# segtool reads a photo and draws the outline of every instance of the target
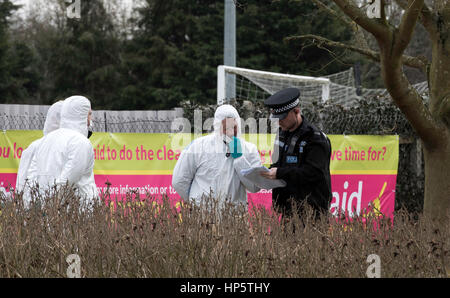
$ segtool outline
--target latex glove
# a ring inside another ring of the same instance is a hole
[[[240,139],[234,136],[233,136],[231,140],[228,144],[229,148],[232,158],[237,158],[241,156],[242,156],[242,148],[241,144]]]

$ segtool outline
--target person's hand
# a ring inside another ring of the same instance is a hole
[[[268,179],[271,179],[275,180],[276,178],[277,168],[271,168],[269,171],[261,172],[260,171],[260,175]]]
[[[242,148],[240,140],[237,137],[233,136],[232,140],[228,143],[229,148],[232,158],[237,158],[241,156],[242,156]]]

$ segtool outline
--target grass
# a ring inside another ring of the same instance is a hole
[[[255,277],[366,277],[367,257],[371,254],[377,254],[381,259],[381,277],[449,277],[450,262],[449,247],[450,221],[437,223],[420,215],[413,216],[402,210],[396,212],[393,226],[389,220],[379,219],[377,229],[371,228],[371,218],[365,224],[358,220],[344,224],[334,218],[325,216],[315,220],[311,211],[307,206],[302,214],[280,223],[276,217],[262,211],[250,217],[245,207],[235,207],[227,203],[221,212],[213,212],[217,207],[217,200],[206,196],[201,205],[185,204],[178,214],[166,199],[162,204],[150,203],[150,198],[144,203],[118,204],[115,210],[101,200],[91,204],[83,204],[70,189],[66,188],[40,196],[35,194],[29,209],[24,208],[20,194],[16,194],[14,201],[0,196],[0,277],[66,277],[68,265],[66,259],[69,254],[79,254],[81,261],[81,277]],[[135,193],[129,192],[126,198],[130,203],[135,199]]]

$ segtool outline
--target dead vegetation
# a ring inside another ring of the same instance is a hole
[[[69,188],[39,196],[35,193],[33,201],[28,209],[23,206],[20,194],[16,194],[14,199],[0,197],[0,277],[67,277],[66,257],[71,254],[79,254],[81,261],[81,277],[88,277],[306,277],[366,277],[368,254],[380,255],[382,277],[449,277],[449,253],[450,226],[449,221],[437,223],[420,215],[414,217],[403,210],[396,212],[393,225],[389,220],[377,219],[377,227],[369,218],[364,224],[360,219],[345,224],[335,218],[323,216],[316,220],[308,207],[300,216],[295,216],[288,221],[279,222],[277,217],[261,211],[249,216],[244,205],[235,207],[228,203],[220,212],[215,212],[218,203],[211,197],[205,198],[202,205],[184,204],[177,212],[167,200],[157,203],[148,199],[141,201],[136,199],[136,193],[129,192],[124,200],[129,203],[111,204],[105,203],[106,195],[102,195],[102,200],[91,204],[83,204]]]

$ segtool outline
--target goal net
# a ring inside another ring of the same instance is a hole
[[[316,102],[325,102],[332,100],[332,104],[338,104],[344,107],[348,107],[355,106],[361,99],[365,99],[373,97],[377,95],[384,97],[388,95],[387,89],[375,89],[357,88],[355,81],[353,68],[337,73],[321,77],[313,77],[278,73],[220,65],[218,66],[217,87],[217,104],[220,105],[233,99],[237,99],[255,101],[263,101],[276,92],[285,88],[292,87],[298,87],[301,91],[301,104],[303,108],[312,106]],[[428,90],[427,81],[412,85],[426,99],[428,94]]]
[[[259,100],[263,100],[278,91],[288,87],[296,87],[301,89],[301,100],[305,101],[328,101],[330,94],[330,80],[326,78],[322,78],[278,73],[256,70],[234,67],[220,65],[218,68],[217,95],[217,104],[222,104],[234,98],[240,99]],[[226,76],[234,75],[236,80],[229,80],[235,83],[234,90],[227,87]]]

